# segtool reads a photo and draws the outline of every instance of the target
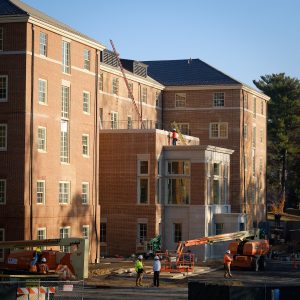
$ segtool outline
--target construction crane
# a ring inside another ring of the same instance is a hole
[[[111,45],[113,49],[113,51],[117,59],[119,67],[120,67],[123,77],[124,81],[128,91],[129,95],[129,96],[131,99],[134,107],[138,116],[138,119],[141,124],[141,128],[144,128],[144,126],[141,113],[140,112],[137,105],[132,92],[129,86],[128,82],[123,66],[119,57],[119,54],[116,50],[116,49],[112,40],[110,40]]]
[[[183,145],[186,145],[186,143],[185,139],[184,139],[182,134],[177,123],[175,121],[171,124],[172,126],[172,127],[176,129],[176,131],[178,134],[180,140]]]

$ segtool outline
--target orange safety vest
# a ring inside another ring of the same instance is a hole
[[[229,254],[226,253],[224,256],[224,264],[230,264],[232,260],[232,259]]]
[[[43,274],[47,274],[48,270],[48,265],[44,263],[43,263],[39,265],[39,272]]]

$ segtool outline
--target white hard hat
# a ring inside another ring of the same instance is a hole
[[[140,255],[139,254],[138,259],[143,259],[143,257],[144,256]]]
[[[159,258],[160,257],[156,256],[155,255],[154,260],[159,260]]]
[[[42,262],[46,262],[46,258],[42,258],[41,262],[42,260]]]
[[[230,250],[227,250],[226,253],[229,254],[231,253]]]

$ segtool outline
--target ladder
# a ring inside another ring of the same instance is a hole
[[[177,123],[174,121],[172,121],[174,122],[170,124],[174,127],[172,128],[175,128],[178,134],[180,140],[183,145],[186,145],[186,143],[185,139],[184,139],[182,134]]]
[[[138,116],[139,121],[141,124],[141,128],[144,128],[143,120],[142,119],[142,115],[141,115],[135,100],[132,92],[129,86],[127,78],[123,67],[120,59],[113,42],[114,41],[110,40],[111,45],[113,49],[113,51],[116,57],[120,68],[123,76],[124,81],[128,91],[129,95],[129,96],[131,99],[135,109]]]

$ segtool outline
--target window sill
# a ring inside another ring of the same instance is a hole
[[[45,150],[38,149],[39,154],[40,153],[44,153],[44,154],[48,152]]]

